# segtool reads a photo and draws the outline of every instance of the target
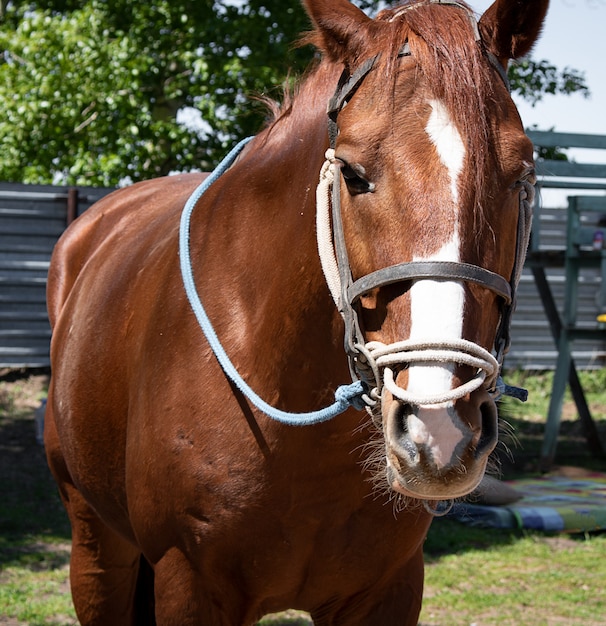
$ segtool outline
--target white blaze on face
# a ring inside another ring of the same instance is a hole
[[[461,339],[464,302],[464,291],[462,283],[451,281],[418,280],[411,286],[411,340],[436,339]],[[465,156],[465,148],[457,129],[443,103],[434,100],[430,102],[432,110],[426,126],[426,131],[449,175],[450,191],[449,207],[441,207],[441,212],[450,210],[454,213],[453,232],[440,248],[431,255],[414,257],[412,261],[460,261],[460,240],[458,232],[458,183]],[[451,419],[444,419],[449,405],[437,405],[418,408],[417,414],[409,417],[409,433],[412,439],[432,446],[434,459],[438,465],[447,463],[462,435]],[[414,365],[409,370],[409,391],[423,395],[434,394],[451,389],[454,366]],[[439,432],[439,441],[435,440]]]

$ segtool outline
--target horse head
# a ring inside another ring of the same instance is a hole
[[[517,1],[497,0],[477,22],[468,6],[456,0],[420,0],[389,9],[370,19],[346,0],[304,0],[315,29],[311,37],[329,63],[343,65],[343,74],[329,108],[332,149],[326,154],[335,171],[332,201],[332,225],[340,277],[332,294],[346,321],[346,344],[353,373],[368,383],[384,433],[388,482],[395,491],[416,498],[434,500],[464,496],[479,484],[497,440],[496,386],[503,356],[508,346],[509,320],[528,239],[534,178],[533,149],[508,91],[507,61],[527,54],[537,38],[547,9],[547,0]]]

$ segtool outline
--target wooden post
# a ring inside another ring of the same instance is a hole
[[[69,188],[68,191],[67,202],[66,221],[66,225],[69,226],[78,216],[78,188]]]

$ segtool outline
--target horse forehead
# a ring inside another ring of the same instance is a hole
[[[431,113],[425,127],[426,132],[435,149],[440,161],[447,170],[450,183],[450,190],[453,201],[456,207],[459,198],[458,183],[464,164],[466,152],[465,145],[457,127],[445,105],[439,100],[430,100]]]

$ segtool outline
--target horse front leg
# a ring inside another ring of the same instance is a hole
[[[250,606],[247,610],[245,595],[237,585],[237,581],[222,575],[219,567],[210,569],[203,564],[195,568],[189,558],[175,547],[166,552],[154,567],[156,626],[243,626],[254,623],[255,619],[250,617]],[[213,570],[205,573],[205,569]]]
[[[312,618],[315,626],[417,626],[422,603],[424,576],[423,548],[419,548],[406,566],[390,578],[391,582],[385,585],[347,599],[336,606],[324,607],[311,613]]]
[[[151,589],[145,589],[144,579],[138,581],[141,555],[139,550],[108,527],[88,504],[73,483],[63,458],[56,432],[50,399],[45,418],[45,445],[50,468],[59,486],[61,496],[70,520],[72,531],[72,546],[70,564],[70,580],[72,597],[79,623],[83,626],[129,626],[153,624],[153,598],[150,593]]]
[[[70,565],[70,579],[72,596],[77,615],[82,626],[120,625],[129,626],[148,624],[145,614],[141,615],[135,605],[138,577],[141,557],[140,552],[101,522],[94,512],[84,501],[78,492],[72,492],[69,497],[69,514],[72,525],[72,551]]]

